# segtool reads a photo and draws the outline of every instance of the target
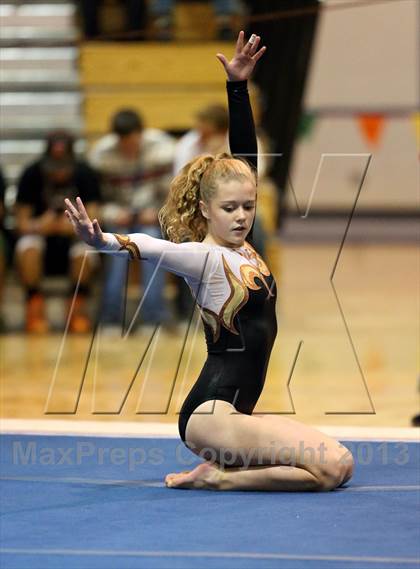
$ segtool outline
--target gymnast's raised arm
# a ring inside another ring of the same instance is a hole
[[[142,233],[123,235],[102,232],[97,219],[91,220],[88,215],[81,199],[77,197],[74,205],[69,199],[65,199],[66,210],[65,215],[72,224],[75,234],[86,243],[99,251],[116,253],[129,254],[130,258],[152,262],[173,273],[199,282],[203,281],[203,275],[208,259],[208,251],[199,243],[175,243],[162,239],[158,239]]]
[[[229,111],[229,136],[230,150],[233,155],[245,158],[257,170],[257,142],[254,123],[247,88],[247,80],[251,75],[256,63],[265,52],[266,47],[262,47],[257,51],[260,41],[260,37],[252,34],[247,43],[244,42],[244,32],[240,31],[238,38],[234,56],[229,63],[222,53],[216,55],[223,65],[227,74],[227,87]]]

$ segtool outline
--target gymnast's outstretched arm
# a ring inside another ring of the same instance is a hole
[[[191,242],[178,244],[162,239],[158,239],[142,233],[137,233],[122,235],[102,232],[97,219],[90,220],[82,201],[78,196],[74,205],[69,199],[65,200],[66,208],[65,213],[72,225],[77,236],[89,245],[100,251],[127,254],[134,259],[152,262],[173,273],[199,282],[203,280],[205,269],[209,261],[208,249],[200,243]]]

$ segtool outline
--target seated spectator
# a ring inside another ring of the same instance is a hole
[[[86,248],[83,243],[74,239],[72,227],[64,215],[64,197],[79,196],[86,201],[91,216],[95,216],[100,195],[99,181],[97,176],[90,166],[76,158],[73,147],[73,137],[64,131],[55,131],[47,137],[45,154],[24,170],[19,181],[16,202],[16,218],[19,237],[16,246],[16,260],[21,280],[26,290],[26,331],[32,333],[46,332],[49,327],[45,314],[45,303],[40,287],[45,268],[54,273],[67,272],[70,267],[69,301],[70,310],[75,285],[79,282],[78,293],[73,306],[69,327],[70,332],[83,333],[90,330],[90,322],[85,312],[93,256],[88,256],[83,264]]]
[[[126,109],[116,113],[112,120],[112,132],[98,141],[91,150],[89,157],[91,165],[101,173],[103,204],[101,217],[108,232],[119,233],[141,232],[156,237],[162,237],[158,220],[158,212],[167,196],[172,169],[174,142],[172,138],[164,132],[156,129],[144,128],[142,120],[135,110]],[[102,321],[110,327],[121,325],[123,312],[123,296],[128,261],[122,256],[108,256],[103,298]],[[168,323],[170,314],[164,300],[165,272],[159,269],[155,274],[153,265],[144,262],[141,266],[143,290],[144,294],[140,315],[142,322],[147,324]]]
[[[80,3],[80,7],[83,21],[84,33],[86,39],[93,39],[100,35],[99,18],[99,10],[102,0],[82,0]],[[126,15],[126,30],[129,32],[135,32],[146,29],[146,8],[145,6],[146,0],[124,0]],[[144,38],[139,36],[134,38],[137,41]]]
[[[178,173],[185,164],[195,157],[205,153],[215,154],[228,151],[228,131],[229,121],[227,109],[224,105],[218,104],[214,104],[206,107],[199,111],[196,116],[196,123],[195,128],[186,133],[176,144],[174,162],[174,175]]]

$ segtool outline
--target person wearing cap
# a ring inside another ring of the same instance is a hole
[[[95,215],[100,196],[99,179],[94,170],[85,162],[75,156],[73,136],[65,131],[54,131],[47,136],[45,150],[42,156],[23,170],[19,180],[15,208],[18,239],[16,246],[16,262],[20,278],[26,293],[26,331],[30,333],[43,333],[48,331],[49,325],[45,311],[45,300],[41,290],[42,279],[45,272],[52,274],[69,274],[68,307],[70,311],[69,332],[84,333],[89,331],[91,327],[86,308],[93,257],[88,255],[83,265],[86,249],[86,245],[74,238],[64,215],[63,196],[84,196],[88,209]],[[72,304],[76,283],[78,283],[76,299]]]

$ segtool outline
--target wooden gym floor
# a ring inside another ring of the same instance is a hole
[[[330,282],[330,275],[337,252],[337,245],[286,244],[278,252],[277,267],[279,333],[273,350],[264,391],[255,411],[291,413],[292,417],[310,424],[377,427],[409,427],[411,417],[418,412],[417,356],[418,332],[418,252],[414,245],[346,245],[333,281],[351,338],[348,334]],[[205,346],[200,323],[195,319],[191,325],[175,382],[175,373],[182,349],[185,328],[180,327],[179,335],[162,332],[156,335],[144,359],[131,390],[127,395],[128,388],[151,336],[140,332],[127,339],[101,338],[88,357],[90,337],[64,337],[60,334],[32,337],[21,334],[1,336],[1,417],[21,419],[126,421],[174,423],[182,401],[198,375],[205,358]],[[78,395],[87,360],[89,362],[77,407]],[[293,364],[300,344],[300,349],[293,369]]]

